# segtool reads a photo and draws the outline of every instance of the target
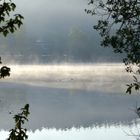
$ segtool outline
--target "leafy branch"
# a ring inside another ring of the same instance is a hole
[[[26,140],[28,139],[28,135],[26,134],[27,130],[27,129],[22,127],[22,125],[26,122],[24,121],[28,121],[28,115],[30,114],[29,109],[29,104],[26,104],[24,108],[21,108],[21,111],[23,112],[19,113],[13,117],[15,121],[15,128],[10,130],[9,138],[6,140]]]
[[[131,94],[131,89],[135,87],[135,91],[140,89],[140,83],[138,79],[140,74],[140,0],[93,0],[89,0],[88,4],[92,6],[92,8],[90,9],[85,9],[86,14],[97,15],[101,18],[98,21],[97,26],[96,24],[93,28],[98,31],[100,35],[102,38],[101,45],[105,47],[109,47],[113,48],[114,52],[123,54],[124,58],[123,59],[124,64],[127,66],[126,71],[131,73],[135,73],[135,69],[131,68],[134,64],[137,68],[138,66],[137,77],[137,81],[134,77],[135,82],[128,85],[127,84],[128,88],[126,91],[127,93]]]
[[[15,2],[14,4],[11,0],[0,0],[0,33],[1,33],[5,36],[7,36],[7,34],[12,33],[13,33],[23,24],[22,20],[24,19],[22,15],[20,14],[14,14],[14,12],[16,8]]]

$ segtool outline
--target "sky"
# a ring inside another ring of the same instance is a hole
[[[85,13],[85,8],[89,8],[88,5],[88,1],[80,0],[74,1],[76,0],[67,1],[69,0],[58,0],[60,1],[52,0],[40,0],[42,1],[36,0],[37,1],[30,0],[30,2],[26,0],[19,1],[15,0],[17,7],[17,11],[15,12],[21,13],[24,17],[23,25],[21,29],[15,33],[10,35],[6,38],[0,37],[0,46],[1,52],[0,54],[3,58],[5,62],[26,63],[49,63],[76,62],[85,63],[89,62],[92,63],[105,61],[103,62],[116,62],[120,61],[119,55],[114,54],[110,48],[104,48],[100,46],[101,39],[98,33],[93,29],[93,25],[97,24],[97,17],[90,16]]]

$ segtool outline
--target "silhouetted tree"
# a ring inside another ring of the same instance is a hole
[[[14,4],[11,0],[0,0],[0,33],[6,37],[9,33],[14,33],[22,24],[23,16],[19,14],[15,14],[14,12],[16,8],[15,2]],[[9,138],[6,140],[24,140],[28,139],[28,137],[26,133],[27,132],[26,128],[23,128],[22,125],[26,122],[24,121],[28,121],[28,115],[30,114],[29,111],[29,104],[26,104],[24,108],[21,109],[21,111],[23,112],[19,113],[13,117],[15,121],[15,126],[14,128],[10,130]],[[0,69],[0,78],[3,78],[7,76],[10,76],[10,68],[6,66],[2,66]],[[0,64],[2,63],[1,60],[1,56],[0,59]]]
[[[22,127],[26,120],[27,122],[28,120],[28,115],[30,114],[29,109],[29,104],[26,104],[23,109],[22,107],[21,110],[22,112],[17,114],[13,117],[15,121],[15,126],[14,128],[10,130],[9,138],[6,140],[26,140],[28,139],[28,135],[26,134],[27,130],[27,129]]]
[[[97,25],[94,26],[94,30],[95,28],[100,34],[102,38],[101,45],[105,47],[112,47],[115,53],[122,53],[124,56],[123,62],[125,63],[127,72],[133,73],[134,77],[134,82],[131,84],[127,85],[128,87],[126,92],[130,94],[131,94],[131,89],[135,87],[135,91],[140,89],[140,83],[138,79],[140,75],[140,0],[89,0],[89,3],[88,3],[91,7],[91,9],[85,9],[85,11],[89,14],[99,16],[101,17],[98,21]]]
[[[0,0],[0,34],[4,35],[5,37],[10,33],[14,33],[23,23],[22,24],[23,16],[20,14],[18,14],[14,13],[14,12],[16,8],[15,2],[14,4],[11,0]],[[10,68],[6,66],[4,66],[0,68],[0,78],[4,78],[6,76],[10,76]],[[0,63],[2,63],[1,60],[1,56],[0,59]]]

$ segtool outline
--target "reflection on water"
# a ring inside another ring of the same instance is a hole
[[[35,130],[34,132],[30,131],[28,132],[29,140],[87,140],[93,139],[98,140],[112,140],[113,137],[113,140],[119,140],[117,139],[124,140],[135,140],[135,137],[131,136],[128,136],[128,135],[131,132],[129,131],[136,132],[138,131],[135,128],[135,127],[130,128],[126,127],[117,127],[111,126],[113,127],[104,127],[98,128],[100,127],[94,128],[79,128],[81,129],[72,128],[68,130],[64,130],[48,129],[43,128],[42,130]],[[4,139],[1,140],[5,140],[7,138],[8,134],[8,132],[2,130],[0,133],[0,137]],[[127,134],[125,133],[129,133]]]
[[[27,127],[28,128],[34,131],[37,129],[41,130],[43,126],[45,128],[65,129],[74,127],[77,128],[82,128],[80,127],[88,128],[90,127],[94,129],[95,126],[131,126],[133,122],[137,117],[134,111],[137,103],[138,107],[140,98],[138,94],[134,94],[130,96],[125,94],[126,83],[129,82],[130,78],[128,74],[125,71],[123,65],[119,64],[97,64],[95,65],[11,65],[12,73],[10,77],[0,81],[1,82],[0,87],[0,109],[1,115],[0,120],[0,124],[1,129],[7,129],[12,128],[13,124],[11,115],[16,114],[19,108],[23,107],[26,103],[30,103],[31,114],[29,120],[30,120]]]

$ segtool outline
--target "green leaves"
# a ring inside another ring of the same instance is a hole
[[[6,140],[27,140],[28,138],[27,133],[26,135],[27,129],[26,128],[22,128],[22,125],[26,122],[24,121],[28,121],[28,118],[27,120],[29,113],[30,115],[29,108],[29,104],[26,104],[24,108],[21,108],[21,110],[22,112],[18,114],[13,117],[15,121],[15,128],[10,130],[10,134],[8,139]]]
[[[136,91],[140,89],[140,83],[139,82],[137,83],[127,84],[127,88],[128,87],[126,91],[126,93],[131,94],[132,93],[132,89],[135,89]]]
[[[16,8],[15,2],[14,4],[11,0],[1,0],[0,5],[0,33],[4,34],[2,35],[6,37],[9,33],[13,33],[19,28],[20,28],[23,23],[23,19],[24,19],[22,15],[18,14],[14,14],[14,12]]]
[[[89,4],[92,9],[90,10],[84,10],[89,14],[99,16],[100,18],[98,21],[97,25],[94,26],[94,29],[98,31],[102,38],[101,45],[105,47],[109,47],[113,48],[114,52],[117,53],[121,53],[124,55],[123,62],[124,62],[126,66],[134,65],[139,68],[139,73],[134,71],[136,70],[131,68],[131,73],[136,74],[134,73],[140,74],[140,23],[140,0],[105,0],[107,1],[101,0],[90,0]],[[137,82],[135,77],[134,79],[134,83],[127,85],[128,87],[126,92],[130,94],[131,94],[131,90],[133,87],[136,91],[140,89],[140,83],[138,79]],[[130,72],[130,69],[126,68],[127,72]],[[94,14],[92,14],[92,11],[94,11]]]
[[[94,15],[97,15],[101,17],[101,19],[99,19],[97,25],[94,26],[94,29],[99,31],[100,34],[102,38],[101,45],[107,47],[112,47],[114,50],[114,52],[121,53],[122,53],[126,56],[129,56],[127,60],[130,62],[128,63],[134,63],[139,59],[133,59],[135,58],[139,58],[135,55],[139,54],[137,52],[139,51],[140,53],[140,50],[133,48],[140,48],[140,15],[140,4],[139,6],[140,0],[127,1],[121,0],[109,0],[105,1],[101,0],[96,0],[94,1],[90,1],[89,4],[92,5],[93,5],[93,9],[89,10],[86,10],[87,14],[92,14],[92,11],[94,11]],[[126,54],[130,53],[129,54],[129,55]]]
[[[11,3],[11,7],[13,11],[15,10],[16,6],[14,3]]]

